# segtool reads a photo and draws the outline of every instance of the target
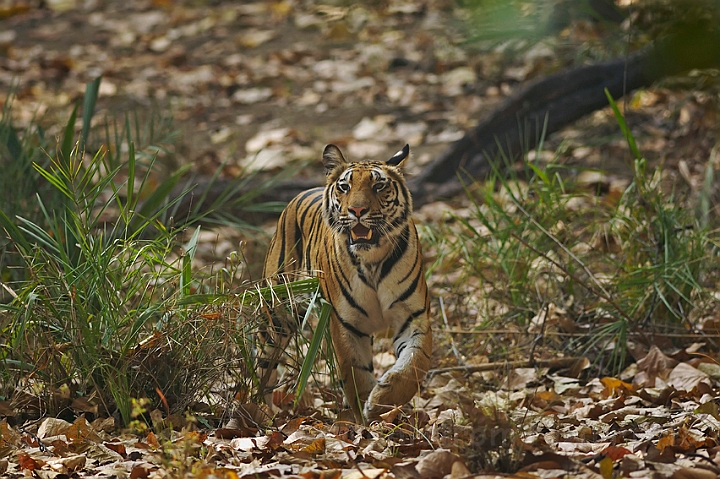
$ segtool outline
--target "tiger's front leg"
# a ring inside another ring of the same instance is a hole
[[[334,312],[330,324],[332,341],[336,352],[345,396],[357,420],[362,421],[362,406],[377,382],[373,372],[373,361],[372,340],[371,336],[356,330],[354,331],[342,325]]]
[[[418,391],[430,368],[431,359],[427,352],[432,350],[432,336],[427,310],[421,316],[413,319],[404,330],[397,333],[393,343],[396,357],[396,362],[379,380],[370,393],[364,407],[363,413],[367,422],[379,419],[380,415],[399,405],[403,405],[410,401]]]

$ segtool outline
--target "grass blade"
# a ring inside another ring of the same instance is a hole
[[[82,129],[80,142],[80,152],[85,149],[91,126],[92,118],[94,115],[95,108],[99,92],[99,89],[102,77],[98,77],[87,84],[83,102]]]
[[[298,378],[295,403],[296,403],[302,395],[314,366],[322,341],[325,338],[329,328],[329,322],[332,309],[332,305],[321,298],[320,300],[321,308],[317,326],[314,332],[306,355],[303,361]],[[319,295],[319,291],[316,296]]]
[[[78,106],[76,104],[65,127],[63,138],[60,148],[60,156],[63,161],[69,161],[72,153],[75,135],[75,128]]]

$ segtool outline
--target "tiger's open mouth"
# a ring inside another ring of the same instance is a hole
[[[350,236],[351,244],[371,244],[377,242],[377,236],[373,234],[373,230],[359,223],[350,229]]]

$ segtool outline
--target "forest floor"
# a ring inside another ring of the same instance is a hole
[[[161,162],[168,171],[189,163],[195,172],[209,177],[220,167],[224,177],[235,178],[255,169],[270,173],[297,166],[298,175],[323,181],[318,159],[325,143],[337,143],[350,158],[385,158],[408,142],[413,155],[406,173],[411,176],[526,82],[550,73],[621,54],[628,39],[620,27],[599,23],[574,12],[539,39],[507,41],[473,40],[475,16],[449,0],[371,2],[350,6],[345,2],[212,2],[65,0],[0,2],[0,99],[11,94],[15,126],[21,128],[37,120],[52,137],[60,134],[74,104],[81,100],[86,83],[102,74],[98,118],[172,116],[178,136],[157,137]],[[411,406],[394,412],[382,423],[364,426],[344,421],[328,403],[326,391],[315,391],[300,413],[278,396],[271,428],[257,428],[259,411],[244,410],[247,419],[216,430],[153,410],[152,432],[119,431],[112,418],[39,419],[33,423],[16,424],[13,409],[0,402],[0,473],[9,477],[290,477],[321,478],[494,477],[648,477],[701,478],[719,476],[720,374],[713,340],[645,345],[619,377],[588,377],[589,360],[552,363],[553,357],[575,357],[558,341],[539,346],[536,325],[552,316],[557,334],[563,334],[564,309],[529,311],[526,326],[504,325],[492,340],[482,310],[469,302],[466,279],[449,267],[436,267],[430,276],[436,329],[435,368]],[[675,79],[628,96],[621,105],[638,145],[668,191],[681,191],[689,200],[701,192],[707,172],[720,169],[717,153],[720,95],[708,72]],[[633,180],[632,156],[610,108],[592,114],[546,139],[544,151],[529,154],[544,164],[557,163],[578,183],[615,199]],[[204,232],[195,267],[212,269],[245,240],[257,245],[257,236],[223,227]],[[415,215],[426,225],[453,229],[450,212],[463,219],[473,207],[465,196],[423,206]],[[438,246],[424,229],[429,264],[439,257]],[[484,371],[479,365],[502,359],[516,361]],[[387,367],[389,353],[378,351],[377,368]],[[264,237],[247,257],[261,259]],[[248,275],[258,270],[259,260],[248,266]],[[260,225],[270,234],[273,224]]]

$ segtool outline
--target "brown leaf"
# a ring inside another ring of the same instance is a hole
[[[380,415],[380,416],[383,420],[384,421],[388,423],[393,423],[398,416],[401,412],[402,411],[400,407],[395,407],[389,411]]]
[[[20,444],[21,438],[20,434],[8,425],[7,421],[5,418],[0,421],[0,447],[16,446]]]
[[[301,474],[298,476],[308,479],[339,479],[342,475],[342,470],[338,469],[329,469],[320,471],[316,470],[312,470]]]
[[[671,479],[715,479],[718,477],[716,473],[712,471],[704,469],[683,467],[677,470],[672,474]]]
[[[626,455],[632,453],[631,451],[623,447],[615,446],[609,446],[604,449],[600,453],[609,458],[613,461],[617,461]]]
[[[59,439],[54,439],[50,444],[53,448],[53,454],[57,456],[63,455],[69,451],[68,443]]]
[[[76,441],[84,441],[101,442],[102,440],[98,435],[84,416],[80,416],[75,421],[67,430],[65,434],[69,440]]]
[[[525,455],[522,465],[523,467],[517,472],[531,472],[543,469],[549,469],[572,470],[576,467],[577,463],[570,458],[553,452],[546,452],[539,455],[529,453]]]
[[[697,414],[708,414],[714,417],[715,419],[720,420],[720,412],[716,403],[711,400],[699,406],[694,412]]]
[[[98,415],[98,405],[92,403],[92,398],[88,397],[79,397],[74,399],[70,406],[76,413],[91,413],[94,415]]]
[[[130,479],[147,479],[152,471],[150,467],[146,465],[135,465],[132,470],[130,474]]]
[[[461,461],[459,457],[447,450],[435,450],[418,461],[416,468],[420,476],[424,478],[441,478],[451,473],[453,464],[457,461]]]
[[[390,471],[396,479],[420,479],[421,477],[416,469],[415,464],[408,462],[402,462],[392,466]]]
[[[304,417],[298,417],[292,419],[285,424],[281,429],[284,434],[289,435],[297,431],[300,427],[308,418]]]
[[[671,447],[674,445],[675,441],[675,435],[671,433],[659,439],[657,444],[656,447],[662,452],[664,451],[666,447]]]
[[[708,384],[710,380],[707,374],[693,367],[686,363],[679,363],[670,373],[667,378],[667,383],[679,391],[691,391],[702,383]]]
[[[31,471],[39,469],[45,464],[42,460],[32,458],[30,455],[24,452],[20,452],[17,457],[17,461],[20,469],[23,470],[29,470]]]
[[[276,450],[283,447],[283,444],[285,439],[282,433],[278,431],[274,431],[269,437],[269,439],[266,445],[270,450]]]
[[[81,469],[86,465],[86,457],[83,453],[79,455],[75,455],[48,460],[47,464],[49,465],[52,470],[65,474],[72,473]]]
[[[122,456],[124,458],[128,457],[127,456],[126,448],[124,444],[120,443],[113,443],[105,442],[104,444],[107,448],[112,450],[116,452]]]
[[[305,447],[301,449],[301,451],[314,455],[323,453],[325,451],[326,441],[324,437],[321,437],[316,439],[311,443]]]
[[[156,436],[153,432],[149,432],[146,438],[146,440],[147,444],[156,449],[160,447],[159,441],[158,440]]]
[[[92,428],[96,431],[112,432],[116,429],[114,417],[108,417],[106,418],[98,418],[94,420],[91,424]]]
[[[672,463],[676,461],[676,457],[672,447],[666,443],[670,441],[670,439],[661,438],[659,442],[663,442],[661,449],[659,444],[656,446],[649,447],[644,458],[645,460],[649,462]],[[674,444],[674,437],[671,439]]]
[[[0,416],[5,417],[15,417],[15,411],[9,401],[0,401]]]
[[[615,395],[616,393],[624,396],[628,393],[632,393],[635,389],[633,385],[616,378],[605,377],[600,380],[605,387],[603,391],[603,396],[610,397]]]
[[[295,400],[295,394],[277,389],[273,391],[272,400],[274,405],[282,408],[291,407]]]
[[[453,462],[451,469],[450,478],[452,479],[466,477],[472,474],[462,461],[458,460],[458,461]]]
[[[69,440],[71,437],[67,433],[72,424],[64,420],[50,417],[43,421],[38,429],[37,436],[41,439],[61,435],[68,435]]]
[[[659,378],[665,381],[674,367],[678,364],[675,360],[665,355],[657,346],[653,345],[650,349],[645,357],[637,361],[638,370],[644,373],[643,382],[638,384],[644,387],[654,387],[656,378]]]

